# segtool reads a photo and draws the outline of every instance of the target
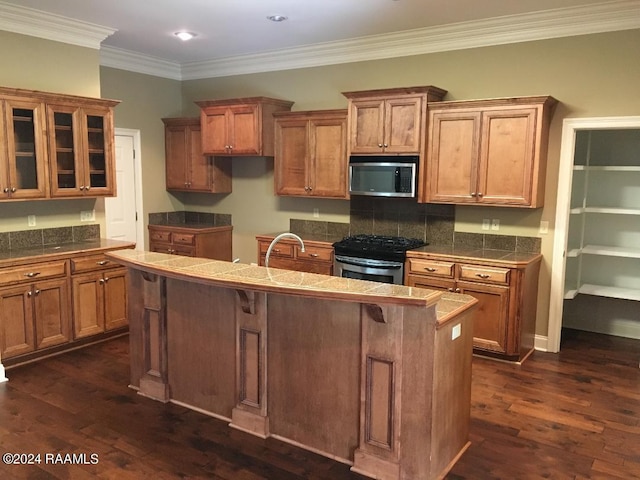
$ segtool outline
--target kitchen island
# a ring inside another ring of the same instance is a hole
[[[351,465],[354,472],[384,480],[443,478],[468,446],[471,378],[473,297],[430,290],[198,258],[180,257],[150,252],[123,251],[110,253],[109,258],[128,267],[131,385],[143,395],[164,402],[173,402],[229,422],[230,426],[264,438],[271,436]]]

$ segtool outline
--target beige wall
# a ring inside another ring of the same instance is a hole
[[[182,106],[179,81],[167,79],[110,68],[101,67],[102,92],[104,96],[122,101],[115,109],[115,127],[140,130],[141,152],[137,152],[137,161],[141,161],[143,209],[138,218],[145,224],[145,244],[148,248],[148,236],[146,228],[148,221],[148,213],[152,212],[182,210],[183,206],[180,201],[166,192],[165,186],[164,125],[161,118],[181,115]]]
[[[550,278],[562,119],[569,117],[640,115],[640,65],[637,54],[640,43],[640,30],[628,31],[558,39],[332,66],[189,81],[183,82],[183,100],[186,113],[197,114],[193,100],[262,95],[295,101],[294,110],[337,108],[346,107],[346,99],[339,93],[344,91],[415,85],[433,85],[449,90],[447,99],[452,100],[550,94],[559,100],[551,130],[545,208],[533,210],[481,207],[456,207],[456,230],[481,233],[482,218],[499,218],[501,223],[500,234],[537,236],[540,220],[550,221],[549,234],[541,236],[544,261],[540,277],[537,334],[547,336]],[[221,200],[184,200],[187,207],[232,214],[234,227],[240,237],[234,245],[234,254],[244,260],[255,260],[255,244],[250,241],[254,233],[286,229],[289,217],[311,218],[312,208],[319,208],[323,219],[348,222],[348,206],[346,201],[274,198],[271,162],[266,160],[234,159],[234,193]]]
[[[0,31],[0,56],[2,63],[0,70],[0,86],[96,97],[100,96],[99,50],[74,46],[27,36]],[[64,226],[80,225],[80,211],[96,208],[96,221],[104,227],[104,216],[101,212],[103,202],[92,199],[15,202],[3,202],[0,208],[0,228],[1,232]],[[36,215],[36,227],[28,227],[27,215]]]

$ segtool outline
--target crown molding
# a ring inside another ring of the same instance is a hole
[[[118,30],[81,21],[20,6],[0,2],[0,30],[37,37],[98,50],[101,46],[101,42]]]
[[[176,80],[182,80],[182,73],[180,64],[122,49],[103,46],[100,52],[100,65],[103,66],[166,78]]]
[[[640,28],[640,0],[624,0],[587,6],[555,9],[527,14],[513,15],[477,21],[465,22],[334,42],[325,43],[262,53],[200,62],[182,64],[182,79],[187,80],[302,68],[416,55],[506,44]]]

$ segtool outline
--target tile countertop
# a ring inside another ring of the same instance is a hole
[[[178,257],[168,254],[127,250],[121,250],[107,253],[109,258],[128,267],[136,268],[167,277],[230,288],[235,288],[276,293],[385,305],[413,305],[427,307],[437,302],[436,308],[438,324],[443,324],[478,302],[475,298],[462,294],[450,294],[440,291],[308,273],[192,257]]]
[[[543,256],[539,253],[516,252],[504,250],[480,249],[474,249],[466,247],[427,245],[407,252],[407,258],[413,258],[446,259],[450,258],[459,261],[479,262],[485,265],[510,266],[526,265],[535,262],[540,261]]]
[[[104,239],[95,239],[57,245],[51,245],[36,247],[4,250],[0,251],[0,267],[10,266],[38,261],[47,261],[79,254],[84,254],[97,253],[109,250],[131,248],[135,247],[135,243],[123,241]]]

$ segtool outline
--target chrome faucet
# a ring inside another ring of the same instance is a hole
[[[301,247],[301,252],[305,252],[305,248],[303,240],[297,235],[289,232],[285,232],[275,237],[270,244],[267,250],[265,257],[265,267],[268,267],[270,254],[273,248],[277,242],[286,237],[294,238],[298,241]]]

